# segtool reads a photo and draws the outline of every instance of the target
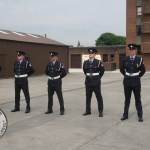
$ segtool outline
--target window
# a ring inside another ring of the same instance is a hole
[[[108,54],[103,54],[103,62],[108,62]]]
[[[141,45],[137,45],[137,55],[141,55]]]
[[[17,32],[11,32],[20,36],[26,36],[22,34]]]
[[[110,62],[114,62],[115,61],[115,57],[114,54],[111,54],[110,57]]]
[[[141,36],[142,32],[141,31],[141,26],[137,26],[136,31],[137,29],[137,36]]]
[[[137,7],[137,14],[138,16],[142,15],[142,7]]]

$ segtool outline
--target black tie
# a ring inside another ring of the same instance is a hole
[[[92,61],[89,62],[92,63]]]
[[[130,59],[132,62],[134,60],[132,56]]]
[[[51,64],[52,68],[53,66],[53,61]]]

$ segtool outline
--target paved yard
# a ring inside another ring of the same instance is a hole
[[[6,133],[0,140],[0,147],[4,150],[149,150],[150,148],[150,78],[150,74],[146,74],[142,79],[142,99],[144,115],[144,123],[139,123],[135,107],[134,97],[132,97],[130,108],[130,114],[128,120],[121,122],[120,119],[123,113],[124,99],[122,80],[123,76],[119,73],[106,73],[102,79],[102,93],[104,101],[104,117],[102,118],[98,117],[98,112],[96,99],[94,93],[92,100],[92,114],[88,116],[81,116],[85,111],[85,96],[84,75],[81,73],[73,73],[68,75],[63,80],[63,92],[66,112],[64,116],[59,116],[59,105],[56,94],[54,97],[54,101],[53,114],[44,115],[44,114],[47,109],[47,78],[45,75],[32,77],[29,78],[29,84],[31,100],[31,113],[27,114],[24,113],[26,105],[23,94],[21,92],[21,111],[13,113],[9,112],[14,108],[14,79],[0,79],[0,107],[6,114],[8,121],[8,128]]]

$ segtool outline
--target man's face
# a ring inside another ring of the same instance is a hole
[[[95,58],[96,54],[94,53],[89,53],[89,58],[91,59]]]
[[[51,63],[52,62],[54,61],[58,58],[55,56],[50,56]]]
[[[19,56],[17,54],[17,60],[19,61],[24,59],[24,56],[23,55]]]
[[[133,50],[129,50],[130,52],[131,57],[132,56],[136,55],[137,51],[138,50],[134,49]]]

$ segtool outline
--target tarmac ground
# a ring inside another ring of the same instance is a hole
[[[122,81],[124,77],[119,73],[107,72],[103,75],[101,88],[104,104],[104,117],[99,117],[95,94],[93,93],[91,104],[91,115],[85,116],[81,116],[85,111],[85,87],[84,83],[85,77],[83,73],[69,73],[63,80],[63,87],[62,85],[65,108],[65,115],[61,116],[59,110],[59,103],[56,94],[54,96],[54,100],[53,113],[46,115],[48,99],[47,92],[47,78],[45,75],[29,77],[29,86],[31,101],[31,113],[25,115],[26,102],[23,93],[21,92],[20,112],[11,113],[11,111],[14,107],[14,78],[6,79],[0,79],[0,109],[6,114],[8,122],[8,127],[4,136],[0,140],[0,146],[1,150],[150,150],[150,78],[150,74],[146,73],[141,79],[142,87],[141,96],[143,107],[143,116],[144,122],[138,122],[137,112],[136,112],[134,96],[132,96],[129,113],[129,119],[124,121],[119,121],[123,114],[124,104],[124,94]]]

